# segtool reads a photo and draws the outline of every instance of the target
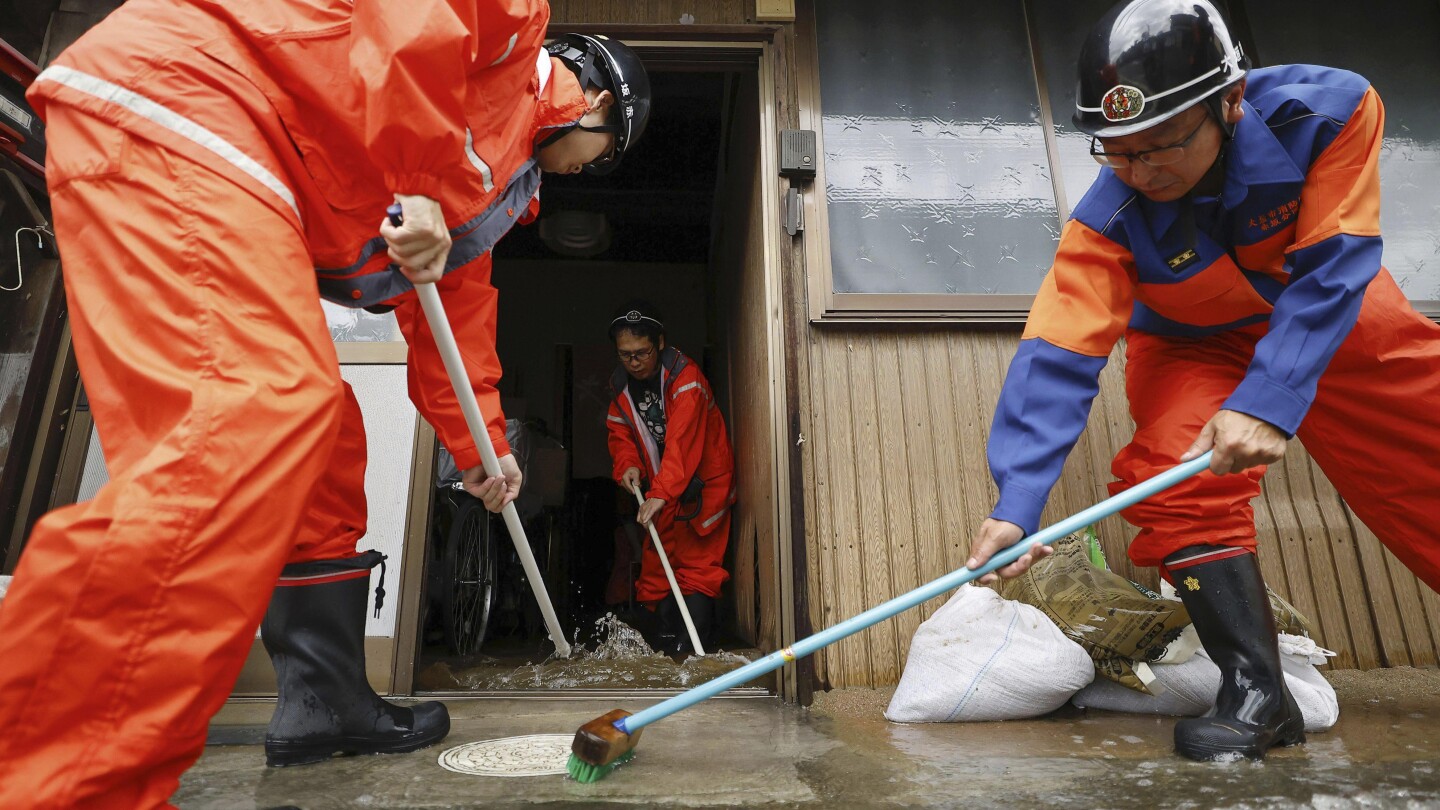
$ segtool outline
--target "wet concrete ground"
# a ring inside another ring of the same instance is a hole
[[[1342,706],[1340,723],[1301,747],[1276,751],[1263,763],[1200,764],[1179,759],[1171,753],[1171,719],[1066,709],[1040,720],[984,724],[896,725],[881,718],[889,691],[848,690],[821,695],[809,711],[770,699],[714,699],[646,728],[635,760],[597,784],[583,785],[559,776],[510,778],[466,776],[443,770],[435,762],[441,750],[470,741],[524,734],[567,733],[610,708],[641,708],[641,700],[451,700],[452,733],[442,745],[415,754],[342,759],[300,768],[266,769],[259,743],[271,706],[263,703],[233,704],[216,720],[211,738],[242,744],[212,745],[185,778],[173,800],[179,807],[244,810],[292,805],[312,810],[360,807],[410,808],[591,807],[635,806],[1066,808],[1440,808],[1440,671],[1404,669],[1330,673]]]

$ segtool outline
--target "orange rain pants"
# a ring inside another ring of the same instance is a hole
[[[242,666],[281,570],[289,562],[350,556],[364,523],[364,437],[355,400],[341,380],[309,253],[292,217],[199,164],[59,104],[49,109],[50,191],[64,266],[74,346],[113,479],[91,501],[54,511],[36,523],[0,617],[0,808],[130,808],[163,806],[203,749],[208,721],[226,699]]]
[[[1440,326],[1414,311],[1388,272],[1383,269],[1367,288],[1357,324],[1333,357],[1319,383],[1317,396],[1296,435],[1357,515],[1401,562],[1432,588],[1440,592],[1440,541],[1433,522],[1440,513]],[[1259,325],[1201,339],[1168,338],[1135,331],[1127,332],[1127,394],[1137,427],[1134,439],[1114,459],[1112,495],[1173,466],[1241,380],[1265,327]],[[1141,530],[1128,551],[1136,566],[1158,566],[1173,552],[1197,544],[1238,546],[1255,549],[1256,533],[1250,501],[1259,494],[1264,466],[1221,477],[1204,472],[1121,513]]]
[[[682,594],[700,593],[712,597],[719,597],[723,583],[730,578],[724,567],[724,554],[728,541],[732,511],[726,510],[710,533],[702,536],[686,521],[675,521],[677,505],[666,504],[654,521]],[[636,599],[642,602],[656,602],[671,596],[672,592],[653,540],[646,528],[641,574],[636,583]]]

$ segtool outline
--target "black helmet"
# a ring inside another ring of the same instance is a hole
[[[602,35],[565,34],[552,41],[547,47],[549,54],[561,60],[576,74],[583,89],[593,86],[610,91],[616,99],[610,122],[598,127],[581,127],[591,131],[611,132],[615,134],[615,148],[611,159],[585,165],[585,172],[599,175],[608,174],[617,167],[626,150],[638,140],[645,128],[650,110],[651,92],[647,73],[638,56],[626,45]]]
[[[658,345],[660,339],[665,333],[663,317],[653,304],[643,299],[631,299],[618,309],[608,328],[609,337],[613,342],[621,330],[630,331],[640,336],[649,338]]]
[[[1083,45],[1078,62],[1078,84],[1073,125],[1093,137],[1119,137],[1150,128],[1207,99],[1218,120],[1220,92],[1245,76],[1249,64],[1224,17],[1210,0],[1133,0],[1116,5],[1094,26]]]

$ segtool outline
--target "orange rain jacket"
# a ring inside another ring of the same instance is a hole
[[[649,484],[646,496],[667,501],[654,521],[682,592],[717,596],[729,575],[722,565],[730,526],[730,508],[736,500],[733,454],[724,423],[708,382],[693,361],[671,346],[662,351],[658,370],[666,425],[664,453],[660,453],[627,390],[629,376],[623,368],[616,369],[611,380],[613,398],[607,415],[608,443],[613,462],[613,477],[618,483],[627,467],[638,467]],[[652,545],[646,542],[642,556],[642,574],[636,585],[636,597],[645,603],[663,599],[671,593],[659,559]],[[693,482],[699,483],[699,505],[684,495]]]
[[[410,345],[410,395],[464,469],[480,463],[417,303],[403,274],[391,269],[378,229],[393,194],[425,195],[440,201],[455,243],[445,271],[489,260],[489,250],[516,220],[533,213],[540,177],[531,155],[540,130],[576,122],[587,105],[571,72],[554,68],[542,45],[550,11],[542,0],[411,0],[400,15],[385,3],[338,0],[131,0],[106,19],[103,36],[84,36],[40,75],[27,97],[42,117],[49,102],[63,103],[160,144],[231,178],[284,215],[307,241],[324,298],[350,307],[399,304],[398,319]],[[494,347],[495,293],[484,271],[484,284],[448,277],[439,285],[498,454],[508,452],[496,383],[501,371]]]
[[[700,509],[688,522],[700,536],[709,534],[736,499],[733,483],[733,456],[726,429],[709,384],[692,360],[669,346],[662,352],[659,371],[666,422],[666,438],[663,456],[658,451],[627,390],[628,373],[618,368],[611,379],[613,397],[607,417],[608,443],[613,462],[613,477],[618,483],[627,468],[638,467],[650,485],[646,497],[666,500],[666,512],[681,508],[680,497],[697,477],[700,481]]]

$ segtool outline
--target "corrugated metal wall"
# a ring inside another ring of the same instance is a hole
[[[808,352],[802,395],[811,622],[819,630],[965,564],[971,534],[993,505],[996,492],[987,472],[984,449],[992,413],[1018,334],[957,329],[861,330],[810,326],[805,344]],[[1356,519],[1298,442],[1292,442],[1285,461],[1271,468],[1255,506],[1261,541],[1261,564],[1269,584],[1313,621],[1319,643],[1340,653],[1331,664],[1337,668],[1435,664],[1440,646],[1440,598],[1410,575]],[[1048,524],[1106,498],[1110,459],[1133,431],[1122,390],[1123,357],[1118,348],[1106,370],[1087,431],[1074,451],[1043,519]],[[916,626],[942,602],[938,599],[825,650],[815,663],[822,682],[831,687],[896,684]],[[1109,560],[1116,571],[1155,588],[1155,571],[1131,569],[1124,550],[1135,529],[1117,517],[1098,527]]]

